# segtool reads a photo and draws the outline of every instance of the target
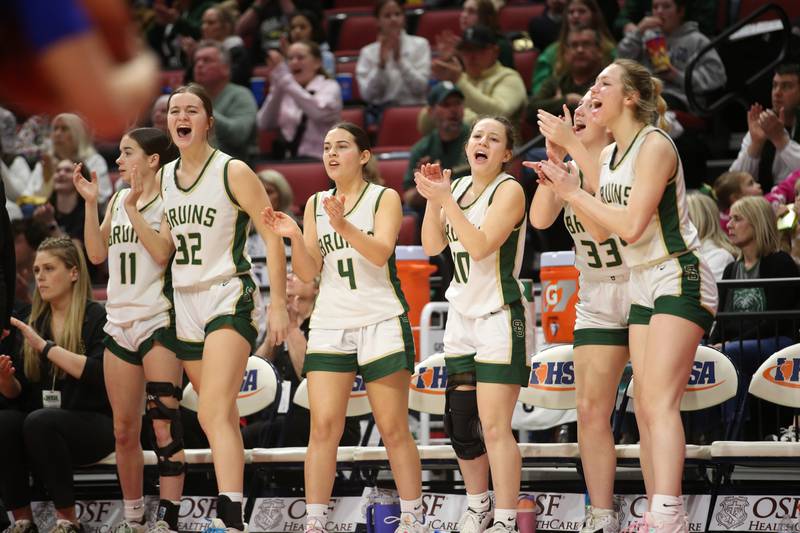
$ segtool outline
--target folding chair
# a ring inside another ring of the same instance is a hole
[[[682,412],[695,411],[718,405],[735,396],[738,388],[738,373],[734,365],[726,355],[708,346],[699,346],[696,351],[692,370],[679,407]],[[703,469],[711,462],[711,446],[692,445],[688,444],[685,453],[686,464],[697,466]],[[640,445],[616,445],[618,463],[622,465],[638,465],[640,458]],[[626,410],[629,399],[635,397],[634,377],[629,383],[619,409],[621,413]],[[615,436],[620,432],[618,426],[615,430]]]
[[[795,425],[800,411],[800,344],[795,344],[776,352],[764,362],[753,376],[749,385],[748,392],[753,396],[780,406],[784,406],[794,410]],[[714,441],[711,446],[711,456],[714,463],[721,466],[720,474],[728,479],[735,465],[750,466],[800,466],[800,442],[796,441],[775,442],[769,441]]]

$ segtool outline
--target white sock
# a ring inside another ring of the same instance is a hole
[[[401,513],[406,513],[411,514],[419,522],[424,523],[424,517],[422,501],[421,495],[419,498],[412,500],[408,500],[400,499]]]
[[[512,529],[516,527],[516,521],[517,509],[501,509],[497,508],[494,512],[494,522],[495,524],[499,522]]]
[[[679,496],[675,496],[655,494],[650,506],[650,512],[669,517],[679,514],[684,514],[684,507],[682,498]]]
[[[145,511],[143,498],[132,500],[123,500],[124,506],[123,512],[125,521],[142,523],[144,520],[144,513]]]
[[[486,492],[475,494],[471,494],[467,493],[468,507],[476,511],[485,511],[489,509],[491,505],[491,501],[488,490]]]
[[[306,511],[307,514],[306,519],[306,524],[312,519],[319,521],[323,526],[325,523],[325,519],[327,512],[328,508],[328,504],[306,504]]]
[[[231,502],[235,502],[242,503],[243,499],[243,493],[241,492],[221,492],[220,491],[219,496],[224,496],[228,497]]]

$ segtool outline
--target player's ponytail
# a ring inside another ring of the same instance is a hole
[[[663,87],[662,81],[653,77],[645,67],[635,61],[626,59],[618,59],[613,63],[622,68],[622,79],[625,95],[638,94],[634,111],[635,118],[642,123],[656,125],[662,128],[666,126],[665,114],[667,107],[666,103],[661,95]]]

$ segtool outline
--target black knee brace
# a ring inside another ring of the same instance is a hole
[[[448,385],[446,391],[446,398],[444,420],[445,430],[449,437],[454,450],[458,458],[467,460],[476,458],[486,453],[478,411],[476,390],[457,390],[458,385],[475,385],[475,375],[470,373],[461,373],[448,378]]]
[[[147,404],[146,413],[151,422],[155,420],[169,420],[172,441],[163,447],[159,446],[154,432],[152,444],[158,458],[158,467],[160,476],[179,476],[185,473],[186,466],[184,462],[168,460],[172,456],[184,449],[182,425],[179,408],[170,408],[162,402],[161,397],[172,397],[180,401],[182,397],[182,389],[169,382],[147,382],[146,386]]]

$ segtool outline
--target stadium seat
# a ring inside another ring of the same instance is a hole
[[[376,41],[378,33],[378,25],[377,20],[374,16],[352,15],[345,18],[341,23],[339,30],[338,37],[335,49],[338,55],[346,52],[349,55],[357,56],[362,47]]]
[[[514,64],[515,68],[519,73],[525,83],[526,91],[530,94],[531,86],[532,76],[539,53],[535,48],[531,50],[514,52]]]
[[[420,244],[420,234],[419,236],[417,217],[413,214],[405,214],[402,219],[401,226],[399,231],[397,244],[400,245],[411,246]]]
[[[796,422],[800,406],[800,344],[796,344],[778,351],[762,363],[751,379],[748,390],[750,395],[773,404],[794,410]],[[734,465],[751,466],[795,466],[800,463],[800,442],[716,441],[711,444],[711,456],[714,463],[726,468],[728,475]],[[745,409],[739,409],[741,414]]]
[[[253,355],[248,358],[242,386],[236,400],[239,416],[244,417],[257,413],[272,405],[281,396],[281,381],[279,373],[272,363],[261,357]],[[187,409],[197,412],[199,399],[193,385],[190,383],[185,387],[180,405]]]
[[[342,121],[350,122],[362,128],[363,129],[365,127],[364,110],[363,106],[355,106],[342,109],[341,116]]]
[[[692,369],[679,409],[684,412],[704,409],[721,404],[736,395],[738,387],[738,373],[734,365],[726,355],[708,346],[698,346]],[[689,445],[685,447],[687,465],[708,464],[712,458],[711,446]],[[616,445],[617,461],[623,465],[638,464],[640,456],[640,446],[636,445]],[[625,412],[629,399],[634,397],[635,392],[634,380],[630,381],[618,411]],[[615,427],[615,434],[619,435],[619,427]]]
[[[391,158],[387,159],[378,159],[378,168],[386,186],[396,190],[402,197],[403,193],[403,181],[408,164],[408,158]]]
[[[543,13],[545,6],[544,2],[536,4],[507,5],[500,9],[499,16],[499,24],[501,31],[506,32],[523,31],[527,31],[530,19],[538,16]]]
[[[384,109],[375,145],[376,152],[407,151],[420,137],[417,127],[417,117],[423,106],[397,106]]]
[[[271,169],[280,172],[286,179],[291,187],[294,194],[294,211],[301,214],[309,197],[315,193],[330,188],[330,181],[321,162],[278,162],[261,164],[256,167],[256,171]]]
[[[779,5],[787,14],[790,20],[791,21],[800,16],[800,2],[797,0],[771,0],[770,3]],[[737,20],[741,20],[755,11],[767,3],[763,0],[741,0],[739,7]],[[774,11],[770,11],[768,18],[775,18]]]
[[[374,6],[373,0],[333,0],[333,6],[335,9],[350,8],[359,8],[363,9],[367,11],[371,11]]]
[[[105,302],[107,299],[107,286],[104,285],[100,286],[92,286],[92,300],[99,302]]]
[[[419,18],[416,30],[416,35],[426,38],[431,44],[435,43],[435,39],[442,31],[449,30],[456,34],[461,34],[461,29],[459,21],[460,14],[460,10],[446,9],[448,10],[433,10],[425,11]]]

